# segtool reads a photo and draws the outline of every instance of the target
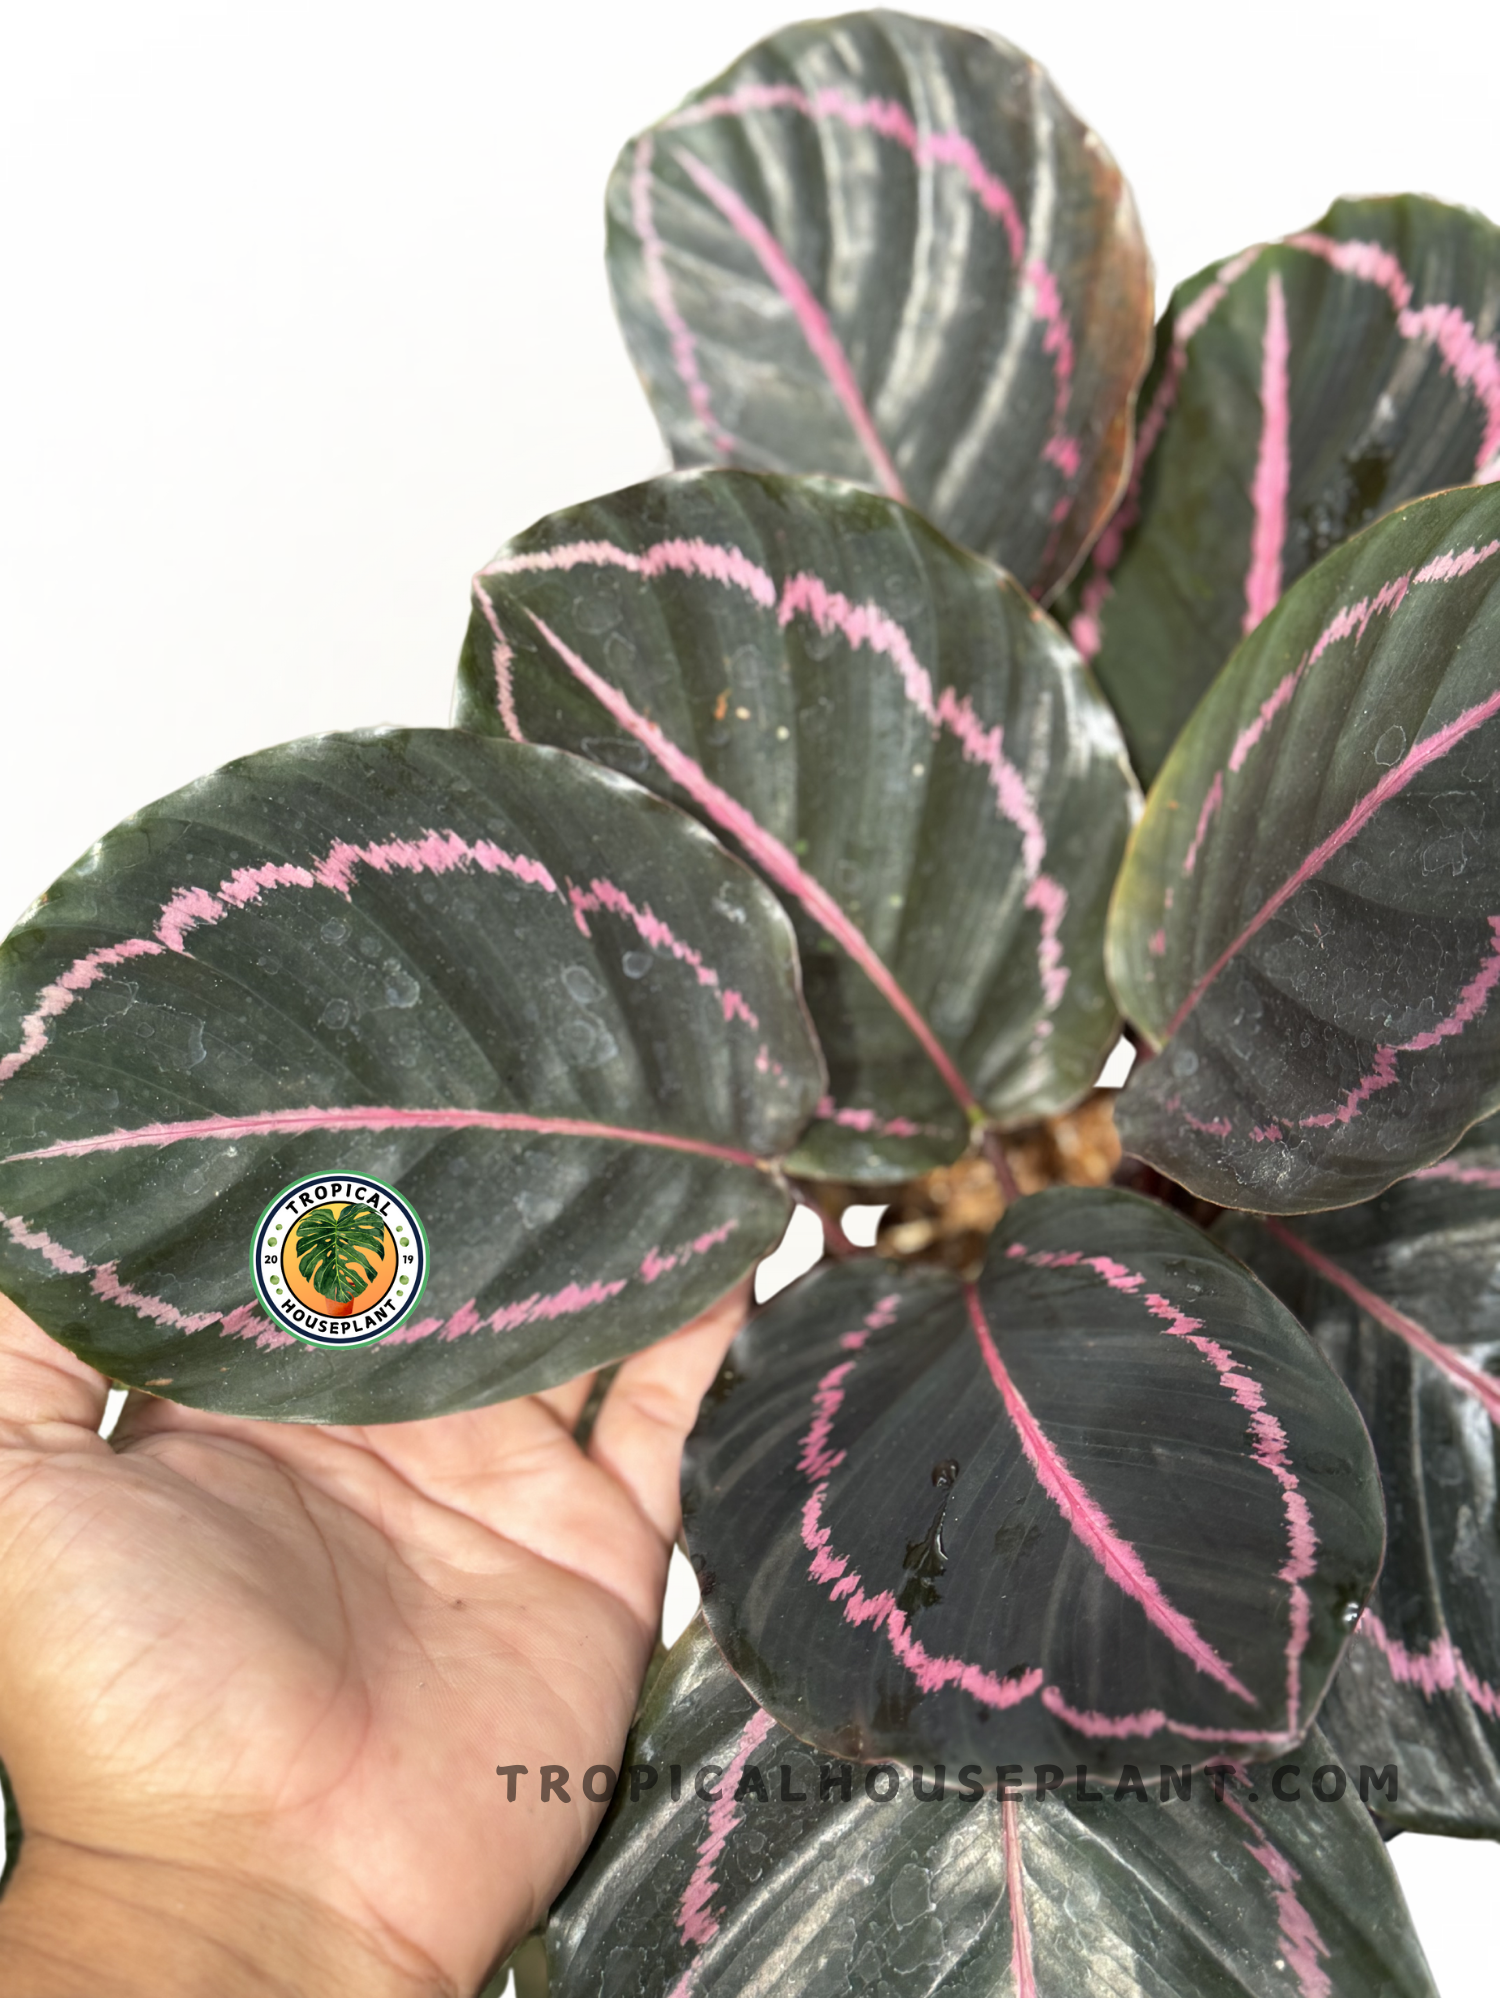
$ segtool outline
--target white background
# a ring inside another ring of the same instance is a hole
[[[236,754],[297,734],[372,722],[445,722],[470,575],[500,541],[548,510],[655,470],[660,446],[611,319],[601,257],[603,184],[618,144],[784,19],[794,2],[642,0],[592,7],[444,0],[401,6],[331,0],[2,2],[0,31],[0,929],[99,833],[128,811]],[[1500,72],[1500,8],[1262,0],[1251,6],[1045,0],[955,0],[959,17],[997,29],[1046,63],[1131,176],[1165,289],[1213,258],[1312,221],[1336,194],[1414,188],[1500,214],[1494,79]],[[1392,1850],[1446,1994],[1488,1993],[1480,1923],[1500,1878],[1493,1847],[1402,1837]]]

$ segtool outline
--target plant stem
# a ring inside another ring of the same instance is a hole
[[[993,1127],[985,1127],[982,1150],[995,1175],[1002,1196],[1007,1206],[1021,1199],[1021,1192],[1010,1167],[999,1132]]]

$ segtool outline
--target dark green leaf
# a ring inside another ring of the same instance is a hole
[[[1226,1217],[1217,1231],[1294,1310],[1352,1391],[1374,1441],[1385,1493],[1389,1541],[1380,1581],[1319,1718],[1344,1760],[1397,1768],[1400,1795],[1376,1801],[1384,1818],[1428,1831],[1500,1837],[1500,1516],[1497,1512],[1500,1406],[1500,1133],[1491,1120],[1450,1156],[1366,1204],[1285,1224]]]
[[[1382,1527],[1377,1473],[1355,1405],[1287,1311],[1192,1224],[1162,1206],[1120,1191],[1061,1189],[1021,1201],[1006,1214],[979,1285],[863,1259],[829,1267],[774,1302],[741,1337],[688,1445],[683,1479],[685,1531],[715,1638],[754,1694],[799,1736],[836,1755],[909,1761],[1052,1762],[1116,1771],[1123,1762],[1278,1753],[1304,1733],[1379,1567]]]
[[[1140,1774],[1142,1790],[1088,1798],[1037,1790],[1034,1770],[1006,1774],[1019,1799],[1000,1802],[995,1768],[946,1766],[942,1799],[929,1763],[917,1798],[911,1771],[831,1765],[757,1708],[697,1623],[682,1637],[651,1689],[625,1757],[626,1772],[597,1842],[553,1913],[547,1940],[552,1991],[574,1995],[952,1995],[1041,1994],[1403,1995],[1435,1991],[1389,1861],[1350,1776],[1339,1799],[1313,1799],[1314,1779],[1329,1793],[1339,1784],[1336,1759],[1316,1731],[1282,1766],[1193,1773],[1186,1799],[1150,1765]],[[697,1796],[698,1776],[719,1795],[715,1804]]]
[[[1137,800],[1115,724],[1060,633],[1008,577],[955,547],[900,504],[830,482],[714,472],[663,478],[546,519],[502,550],[476,581],[476,607],[461,668],[458,718],[464,726],[557,744],[628,771],[700,817],[759,868],[782,895],[799,931],[810,1007],[830,1066],[831,1098],[792,1162],[797,1172],[847,1179],[898,1179],[955,1158],[968,1138],[966,1113],[1019,1121],[1059,1109],[1090,1087],[1117,1028],[1102,971],[1103,912]]]
[[[1133,204],[1113,161],[1033,62],[999,39],[883,11],[796,25],[766,40],[622,152],[608,190],[608,258],[618,315],[676,462],[843,476],[912,502],[954,538],[1001,561],[1040,596],[1057,585],[1098,531],[1113,503],[1128,453],[1133,397],[1150,349],[1151,273]]]
[[[1477,213],[1414,196],[1339,201],[1314,228],[1208,269],[1178,288],[1158,331],[1156,353],[1143,393],[1139,448],[1124,500],[1068,596],[1072,633],[1120,714],[1137,768],[1149,779],[1236,643],[1304,571],[1353,533],[1407,500],[1500,471],[1500,232]]]
[[[794,1142],[821,1089],[821,1068],[798,997],[794,938],[773,897],[694,822],[622,778],[563,754],[435,730],[312,739],[248,758],[135,815],[57,883],[0,949],[0,1284],[47,1329],[112,1377],[201,1406],[281,1419],[363,1422],[421,1417],[535,1390],[646,1344],[707,1307],[774,1241],[789,1207],[780,1178],[763,1170]],[[272,1328],[252,1299],[247,1262],[258,1217],[291,1180],[346,1171],[396,1185],[427,1225],[429,1279],[416,1314],[380,1345],[343,1351],[312,1348]]]
[[[1224,1205],[1289,1213],[1353,1203],[1441,1156],[1472,1121],[1500,1103],[1500,1008],[1489,1004],[1500,961],[1500,490],[1466,489],[1412,503],[1323,560],[1241,646],[1172,753],[1132,842],[1112,907],[1108,945],[1111,980],[1126,1012],[1162,1050],[1135,1071],[1115,1110],[1123,1144],[1199,1194]]]

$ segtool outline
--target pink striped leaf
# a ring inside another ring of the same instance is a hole
[[[902,504],[835,482],[711,470],[669,476],[549,517],[503,548],[475,580],[476,605],[460,670],[457,716],[461,726],[559,745],[629,773],[701,818],[775,888],[799,933],[809,1004],[830,1066],[830,1091],[792,1166],[848,1180],[896,1180],[955,1158],[977,1120],[1019,1121],[1064,1107],[1089,1088],[1118,1029],[1101,962],[1105,906],[1138,802],[1116,726],[1062,634],[1005,573],[955,547]]]
[[[824,1084],[800,997],[794,936],[771,895],[693,821],[624,779],[566,754],[436,730],[313,738],[244,759],[133,816],[60,879],[0,947],[0,1283],[40,1324],[110,1376],[192,1405],[279,1419],[368,1423],[423,1417],[544,1388],[651,1342],[706,1308],[777,1238],[790,1204],[775,1162],[795,1141]],[[254,1298],[249,1263],[257,1220],[283,1188],[307,1175],[371,1175],[407,1196],[427,1229],[429,1278],[417,1309],[378,1345],[341,1349],[308,1345],[270,1322]]]
[[[1134,394],[1150,351],[1150,269],[1133,202],[1112,159],[1035,64],[1001,39],[884,11],[803,23],[773,34],[623,150],[608,189],[608,260],[618,317],[676,463],[838,475],[911,502],[957,540],[1002,562],[1043,598],[1068,574],[1111,510],[1128,455]]]
[[[1134,1072],[1115,1110],[1124,1145],[1200,1195],[1227,1206],[1292,1214],[1364,1200],[1446,1151],[1473,1121],[1500,1103],[1500,881],[1500,490],[1482,486],[1427,497],[1367,529],[1304,576],[1235,654],[1163,767],[1131,845],[1111,909],[1109,977],[1125,1010],[1161,1052]]]
[[[792,1731],[828,1753],[867,1760],[1054,1763],[1113,1772],[1128,1762],[1278,1754],[1302,1737],[1379,1569],[1383,1529],[1376,1467],[1355,1404],[1284,1307],[1181,1215],[1124,1191],[1062,1189],[1024,1199],[1007,1211],[978,1284],[865,1258],[827,1267],[772,1303],[742,1335],[688,1445],[683,1478],[685,1532],[715,1639],[752,1692]]]
[[[1447,1157],[1366,1204],[1280,1223],[1226,1216],[1215,1231],[1295,1312],[1352,1392],[1372,1436],[1382,1476],[1388,1524],[1387,1550],[1380,1580],[1319,1718],[1344,1760],[1399,1768],[1400,1797],[1376,1803],[1392,1823],[1432,1832],[1500,1838],[1500,1529],[1495,1476],[1500,1407],[1500,1121],[1489,1120]]]
[[[601,1834],[549,1920],[549,1989],[572,1995],[989,1995],[1247,1994],[1285,1996],[1429,1994],[1435,1990],[1383,1844],[1359,1798],[1353,1769],[1339,1797],[1313,1798],[1313,1781],[1332,1794],[1339,1760],[1316,1730],[1284,1759],[1175,1774],[1164,1787],[1155,1761],[1086,1788],[1053,1789],[1060,1767],[1010,1767],[1001,1786],[995,1763],[842,1764],[819,1754],[755,1705],[698,1621],[681,1638],[650,1685]]]
[[[1500,473],[1500,232],[1477,213],[1415,196],[1340,201],[1312,228],[1213,265],[1178,288],[1158,329],[1155,356],[1142,392],[1138,450],[1121,505],[1068,592],[1065,618],[1120,716],[1142,778],[1153,778],[1196,704],[1233,650],[1299,576],[1360,528],[1414,497]]]

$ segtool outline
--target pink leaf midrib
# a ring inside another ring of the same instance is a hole
[[[1382,806],[1400,793],[1423,769],[1447,755],[1463,739],[1500,711],[1499,689],[1417,743],[1351,808],[1342,822],[1325,837],[1271,895],[1239,933],[1194,984],[1166,1026],[1164,1041],[1176,1034],[1215,980],[1262,928],[1361,831]]]
[[[1476,1398],[1493,1423],[1500,1427],[1500,1384],[1474,1368],[1436,1338],[1427,1328],[1354,1277],[1344,1266],[1318,1249],[1275,1217],[1262,1216],[1260,1225],[1276,1240],[1347,1297],[1373,1319]]]
[[[1038,1480],[1060,1510],[1071,1531],[1113,1581],[1192,1664],[1252,1707],[1258,1706],[1256,1698],[1186,1616],[1170,1603],[1134,1548],[1119,1535],[1100,1506],[1086,1490],[1039,1425],[999,1354],[975,1284],[965,1285],[965,1297],[972,1329],[988,1370]]]
[[[571,1118],[453,1107],[337,1106],[290,1108],[255,1114],[220,1114],[193,1120],[157,1123],[64,1141],[7,1156],[0,1166],[28,1160],[87,1157],[94,1154],[207,1140],[230,1140],[321,1131],[428,1129],[433,1130],[479,1129],[531,1135],[614,1141],[685,1152],[739,1166],[759,1168],[766,1164],[751,1152],[696,1138]]]
[[[595,671],[536,612],[527,614],[564,664],[616,721],[647,748],[669,778],[681,787],[721,829],[728,832],[776,885],[796,897],[814,920],[839,944],[911,1031],[965,1114],[975,1120],[983,1115],[974,1094],[931,1027],[862,932],[827,890],[804,870],[793,854],[738,801],[716,784],[662,729],[638,712],[622,691]]]
[[[737,192],[722,181],[686,148],[675,156],[694,183],[754,253],[771,284],[791,310],[808,347],[820,365],[885,492],[898,501],[906,500],[903,484],[866,404],[849,360],[821,303],[769,228]]]

